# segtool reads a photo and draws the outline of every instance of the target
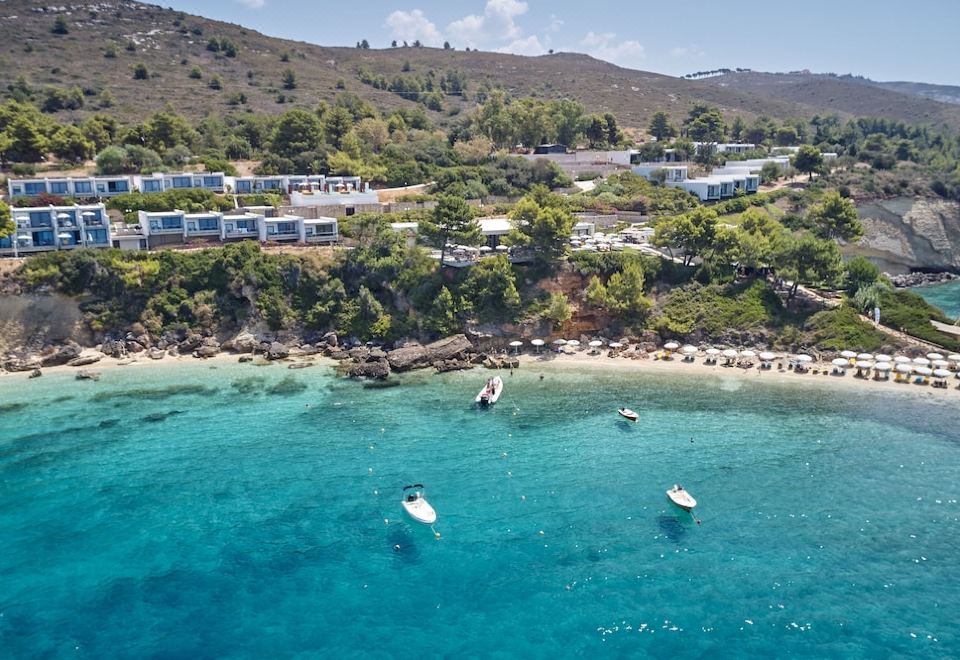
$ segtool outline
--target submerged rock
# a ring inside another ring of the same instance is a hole
[[[74,359],[67,363],[67,366],[74,367],[86,366],[98,362],[102,359],[102,355],[91,355],[87,356],[82,356]]]
[[[373,362],[363,362],[350,364],[347,370],[347,375],[356,378],[362,378],[385,379],[390,375],[391,371],[390,365],[385,359]]]
[[[238,363],[243,363],[252,362],[254,359],[252,355],[241,355],[238,359]]]
[[[34,378],[41,377],[42,375],[41,369],[37,368],[32,370],[29,376],[30,379]]]
[[[98,381],[101,375],[100,372],[93,371],[87,370],[81,370],[76,373],[76,380],[89,380]]]
[[[289,395],[301,393],[307,389],[307,385],[303,383],[291,375],[288,375],[280,381],[267,389],[266,392],[272,395]]]

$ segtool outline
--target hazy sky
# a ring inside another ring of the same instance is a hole
[[[253,28],[267,34],[324,45],[352,45],[365,37],[373,47],[386,47],[393,38],[439,46],[447,39],[456,48],[469,47],[533,55],[551,50],[584,52],[626,67],[676,75],[702,70],[741,67],[767,71],[809,69],[816,72],[855,73],[879,80],[907,80],[960,85],[960,0],[824,0],[749,2],[642,0],[580,0],[470,0],[462,3],[439,0],[367,0],[360,2],[312,0],[158,0],[160,4]]]

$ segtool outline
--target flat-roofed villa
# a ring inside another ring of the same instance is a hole
[[[70,249],[81,247],[111,247],[111,234],[109,218],[103,204],[92,205],[82,205],[12,208],[11,213],[15,226],[15,232],[10,236],[0,239],[0,254],[7,256],[16,256],[43,251]]]
[[[97,197],[107,197],[127,193],[133,190],[132,178],[124,175],[115,176],[55,177],[20,179],[10,178],[7,183],[10,198],[25,197],[32,197],[44,194],[68,197],[88,198]]]

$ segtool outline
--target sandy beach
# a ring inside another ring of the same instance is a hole
[[[636,358],[619,355],[611,358],[606,350],[596,355],[586,351],[559,354],[546,350],[540,354],[523,353],[519,355],[520,366],[524,371],[549,370],[577,371],[585,369],[630,372],[642,372],[750,381],[757,383],[768,382],[788,385],[797,384],[803,387],[812,387],[910,395],[931,399],[960,401],[960,380],[953,378],[949,379],[947,389],[905,382],[895,382],[892,375],[888,380],[855,377],[852,370],[841,376],[831,373],[831,365],[813,364],[821,373],[796,373],[789,369],[779,370],[776,361],[772,369],[744,368],[714,364],[705,364],[703,355],[697,357],[693,362],[685,361],[679,355],[670,359]],[[118,369],[143,371],[145,375],[154,369],[170,369],[187,366],[205,365],[212,369],[238,362],[239,354],[222,353],[210,358],[200,359],[189,356],[167,356],[160,360],[134,356],[121,359],[106,357],[95,363],[84,367],[57,366],[42,368],[43,374],[76,373],[82,370],[99,372],[107,379],[110,372]],[[252,367],[272,366],[286,370],[290,365],[307,363],[320,367],[337,367],[337,361],[320,355],[310,355],[272,362],[258,356],[246,365]],[[0,383],[27,380],[31,373],[25,372],[0,372]],[[94,354],[85,350],[84,355]]]
[[[948,389],[936,388],[929,385],[917,385],[910,382],[894,382],[892,374],[889,380],[874,380],[870,378],[859,378],[848,372],[843,376],[830,373],[831,365],[814,365],[821,373],[796,373],[791,370],[778,370],[776,361],[772,369],[761,370],[755,366],[749,369],[719,364],[704,364],[704,356],[699,356],[692,362],[684,362],[680,356],[668,360],[649,358],[609,357],[606,351],[598,355],[592,355],[585,351],[568,354],[558,354],[546,351],[540,355],[520,354],[520,366],[526,370],[542,369],[571,371],[589,369],[615,370],[629,372],[674,373],[680,375],[709,377],[719,379],[732,379],[789,384],[798,384],[803,387],[838,388],[868,392],[893,393],[956,401],[960,400],[959,380],[953,378],[947,381]]]

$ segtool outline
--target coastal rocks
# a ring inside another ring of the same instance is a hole
[[[32,371],[41,367],[42,365],[40,359],[35,357],[22,358],[12,357],[4,362],[3,367],[6,371],[15,372]]]
[[[214,357],[219,354],[220,350],[218,346],[206,345],[202,345],[193,352],[194,357],[204,359]]]
[[[299,362],[288,365],[288,369],[295,370],[313,367],[316,364],[309,362]]]
[[[960,276],[950,272],[925,273],[921,272],[914,272],[912,273],[889,275],[891,282],[895,287],[900,288],[916,287],[942,283],[955,280],[960,278]]]
[[[364,346],[360,346],[349,350],[348,353],[349,358],[357,362],[362,362],[366,361],[370,354],[370,349]]]
[[[166,354],[165,351],[158,347],[156,348],[152,348],[147,351],[147,354],[150,359],[157,360],[163,359]]]
[[[246,363],[251,362],[254,360],[253,356],[248,354],[244,354],[239,357],[238,360],[239,363]]]
[[[42,358],[41,363],[45,367],[59,366],[64,365],[79,357],[82,351],[80,346],[72,343],[64,346],[55,352]]]
[[[142,352],[146,350],[143,344],[135,340],[127,340],[125,343],[126,352],[134,354]]]
[[[328,354],[328,357],[332,358],[332,359],[341,361],[349,359],[349,354],[345,351],[333,351]]]
[[[459,370],[467,370],[473,368],[473,364],[467,360],[452,359],[450,360],[442,360],[434,362],[432,366],[436,369],[437,373],[442,373]]]
[[[413,345],[395,349],[387,354],[387,359],[392,369],[398,371],[402,371],[422,366],[427,366],[439,361],[448,360],[460,356],[472,349],[472,345],[465,335],[459,334],[432,343],[425,346]]]
[[[195,333],[191,333],[183,340],[178,344],[179,352],[182,353],[190,353],[199,347],[203,342],[204,338],[200,335]]]
[[[98,362],[102,359],[102,355],[89,355],[78,357],[68,362],[66,366],[75,367],[87,366]]]
[[[32,378],[30,379],[41,377],[42,375],[41,369],[37,368],[34,368],[30,373],[29,378]]]
[[[76,380],[87,380],[98,381],[101,376],[100,372],[93,371],[84,369],[77,372],[75,376]]]
[[[322,336],[322,341],[329,347],[338,347],[338,337],[336,333],[332,332],[329,332]]]
[[[279,360],[288,358],[290,355],[290,348],[284,344],[277,342],[272,342],[266,352],[267,359],[272,360]]]
[[[239,333],[235,338],[225,341],[222,346],[223,350],[227,350],[242,354],[253,353],[256,349],[259,343],[252,333]]]
[[[490,369],[510,369],[519,368],[520,365],[518,356],[487,356],[482,363],[483,367]]]
[[[101,344],[100,351],[109,357],[122,358],[127,355],[127,351],[125,342],[118,340],[107,339]]]
[[[368,361],[350,364],[347,370],[347,375],[356,378],[363,378],[384,379],[388,377],[391,372],[391,366],[387,360],[380,360],[376,361]]]

